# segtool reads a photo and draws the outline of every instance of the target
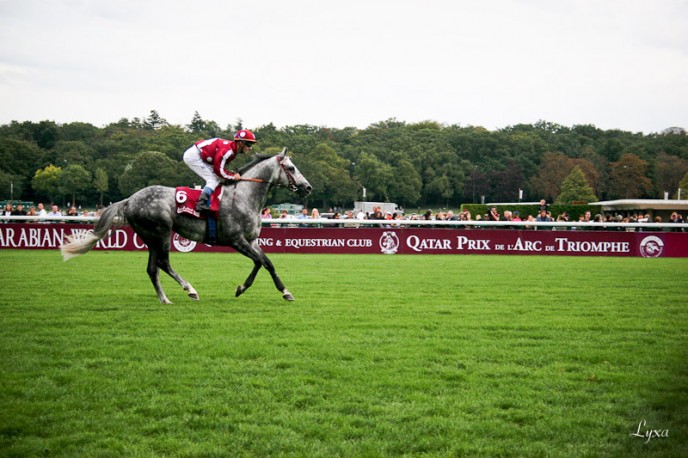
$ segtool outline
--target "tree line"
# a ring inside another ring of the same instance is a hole
[[[646,134],[615,130],[602,130],[592,125],[565,126],[544,121],[533,124],[520,124],[493,131],[477,126],[446,125],[431,121],[408,123],[394,119],[379,122],[362,129],[352,127],[338,128],[310,125],[297,125],[278,128],[271,124],[255,127],[243,126],[241,120],[222,128],[216,122],[203,119],[197,111],[185,126],[170,124],[153,109],[146,118],[122,119],[101,128],[82,122],[59,124],[52,121],[14,122],[0,126],[0,197],[94,206],[119,200],[150,184],[200,186],[200,179],[182,163],[182,154],[194,141],[215,137],[231,138],[236,130],[249,127],[258,138],[257,152],[272,154],[287,146],[295,162],[314,187],[307,204],[324,208],[336,206],[349,207],[365,193],[366,200],[395,202],[407,208],[435,206],[455,207],[463,203],[505,202],[545,200],[564,203],[625,198],[663,198],[666,192],[674,199],[681,187],[684,199],[688,191],[688,135],[683,128],[671,128],[659,133]],[[270,197],[271,204],[293,201],[296,197],[283,190],[274,190]],[[244,157],[232,164],[239,166]]]

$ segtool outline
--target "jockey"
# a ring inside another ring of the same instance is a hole
[[[248,153],[254,145],[256,141],[255,135],[249,130],[241,129],[234,136],[234,141],[218,138],[214,138],[197,142],[184,152],[183,160],[195,173],[205,180],[205,185],[196,206],[198,212],[210,209],[210,197],[222,179],[231,180],[238,180],[240,175],[227,170],[226,166],[235,158],[237,154]]]

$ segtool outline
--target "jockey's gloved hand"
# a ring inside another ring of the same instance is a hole
[[[222,180],[222,183],[226,184],[230,184],[234,183],[240,179],[241,177],[239,173],[230,174],[229,175]]]

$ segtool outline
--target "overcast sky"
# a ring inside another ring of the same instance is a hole
[[[240,119],[248,129],[273,122],[277,127],[300,124],[336,127],[362,127],[391,118],[412,123],[427,120],[448,124],[483,126],[491,130],[543,120],[564,125],[593,124],[599,128],[651,133],[673,126],[688,127],[688,0],[345,0],[244,0],[0,0],[0,124],[18,121],[88,122],[100,127],[123,118],[145,118],[154,109],[171,124],[187,125],[197,110],[203,119],[216,121],[223,127]]]

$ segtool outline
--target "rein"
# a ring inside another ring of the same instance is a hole
[[[289,183],[288,188],[293,190],[297,189],[294,177],[284,168],[283,161],[279,161],[279,156],[276,156],[281,169],[285,174]],[[240,177],[237,181],[244,181],[260,183],[266,183],[270,184],[271,181],[258,178],[248,178]]]
[[[237,180],[233,180],[236,181],[244,181],[260,183],[270,183],[269,181],[257,178],[246,178],[242,177]]]

